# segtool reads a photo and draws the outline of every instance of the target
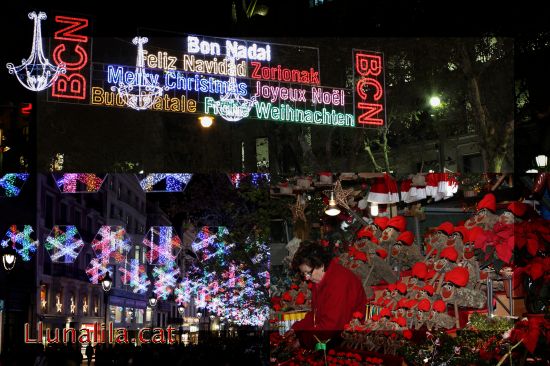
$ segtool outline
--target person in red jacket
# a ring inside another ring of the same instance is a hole
[[[339,264],[338,258],[333,258],[332,254],[325,248],[315,243],[303,241],[293,258],[292,265],[293,269],[299,271],[305,280],[312,281],[312,308],[301,321],[294,323],[287,335],[296,336],[301,346],[305,348],[314,348],[319,341],[325,342],[330,339],[326,346],[332,348],[341,341],[340,335],[344,328],[354,317],[354,313],[359,312],[364,316],[366,307],[366,295],[360,280],[352,271]]]

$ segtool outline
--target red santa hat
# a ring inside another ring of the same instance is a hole
[[[408,299],[404,297],[402,298],[397,302],[396,307],[397,308],[405,308],[406,306],[406,304],[408,300]]]
[[[442,250],[439,257],[447,259],[455,263],[458,258],[458,253],[454,247],[455,246],[450,246],[452,247],[447,247]]]
[[[485,208],[494,213],[496,212],[496,198],[493,193],[488,193],[478,202],[477,207],[477,211],[478,211]]]
[[[469,230],[467,239],[464,240],[465,244],[467,242],[473,243],[479,235],[483,234],[483,228],[479,226],[474,226],[473,228]]]
[[[412,267],[412,276],[416,277],[420,279],[425,279],[427,274],[428,270],[426,263],[422,262],[416,262]]]
[[[441,313],[445,312],[447,308],[447,306],[445,302],[439,299],[433,303],[433,310],[434,310]]]
[[[406,283],[401,282],[397,282],[399,283],[396,283],[396,288],[401,294],[405,294],[407,292],[407,288],[405,284]]]
[[[389,284],[388,286],[388,290],[390,291],[394,291],[396,289],[396,285],[394,282],[393,284]]]
[[[388,308],[385,308],[381,309],[381,310],[379,315],[382,316],[387,317],[391,317],[391,310]]]
[[[460,287],[464,287],[468,282],[469,278],[469,273],[467,269],[463,267],[455,267],[455,268],[445,274],[444,279],[445,282],[450,282]]]
[[[377,255],[383,259],[385,259],[388,255],[386,250],[384,249],[378,249],[375,251]]]
[[[418,304],[417,308],[422,311],[429,311],[431,307],[431,304],[429,300],[427,299],[422,299]]]
[[[406,302],[406,306],[405,307],[410,309],[415,306],[418,302],[418,301],[414,299],[411,299]]]
[[[454,229],[454,225],[451,222],[447,221],[442,223],[436,228],[436,231],[440,231],[445,233],[448,237],[449,236],[453,233]]]
[[[519,218],[523,218],[527,212],[528,208],[527,204],[517,201],[513,201],[507,206],[506,210],[512,212],[515,216]]]
[[[392,320],[400,326],[403,327],[407,326],[406,325],[406,320],[405,318],[400,316],[401,317],[397,317]]]
[[[374,225],[375,225],[382,231],[388,226],[389,218],[387,217],[378,217],[374,218]]]
[[[384,172],[384,176],[375,178],[373,183],[371,186],[367,199],[369,202],[373,202],[383,204],[395,203],[399,202],[399,197],[398,192],[397,185],[395,181],[391,176]]]
[[[414,234],[410,231],[404,231],[397,237],[397,241],[402,243],[408,246],[411,246],[414,240]]]
[[[469,231],[466,227],[462,226],[458,226],[454,227],[453,233],[457,233],[458,231],[462,237],[464,243],[467,239],[468,237],[468,231]]]
[[[394,228],[400,232],[404,232],[406,229],[406,218],[403,216],[399,215],[390,219],[387,226],[389,227],[393,227]]]
[[[431,297],[435,291],[434,287],[432,285],[428,284],[424,286],[423,285],[422,290],[423,290],[427,292]]]
[[[359,239],[365,237],[369,238],[370,239],[374,237],[370,227],[368,226],[366,226],[362,228],[357,232],[356,237]]]

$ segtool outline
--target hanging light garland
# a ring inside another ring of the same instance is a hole
[[[103,183],[105,176],[101,177],[95,174],[91,173],[65,173],[61,174],[53,173],[54,178],[57,186],[62,193],[82,193],[97,192],[101,187]],[[79,182],[85,186],[85,190],[80,190],[76,187]]]
[[[0,197],[14,197],[18,196],[24,184],[29,177],[29,173],[8,173],[0,178]]]
[[[242,180],[248,177],[250,178],[251,182],[255,187],[259,186],[260,182],[265,181],[268,183],[270,182],[270,173],[232,173],[229,175],[232,183],[235,188],[239,188]]]
[[[178,173],[174,174],[158,173],[152,173],[146,175],[144,179],[139,179],[141,188],[146,192],[183,192],[187,186],[193,175],[194,174],[188,173]],[[165,189],[154,189],[154,186],[159,185],[163,180],[165,183]]]

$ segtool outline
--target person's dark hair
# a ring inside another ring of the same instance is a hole
[[[316,243],[312,242],[306,240],[301,243],[293,258],[292,262],[292,266],[293,270],[298,271],[300,265],[304,264],[313,269],[319,268],[324,266],[325,270],[327,269],[333,257],[330,251],[326,248]]]

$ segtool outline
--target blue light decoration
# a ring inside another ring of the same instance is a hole
[[[197,287],[198,283],[192,281],[187,277],[186,277],[179,281],[174,291],[175,297],[175,302],[178,304],[186,304],[190,303],[193,296],[196,295]]]
[[[154,226],[149,229],[142,242],[147,248],[146,257],[148,264],[155,265],[167,265],[174,262],[182,248],[182,244],[181,240],[172,226]]]
[[[53,263],[73,263],[78,256],[84,244],[77,229],[74,225],[59,226],[55,225],[46,239],[44,246],[48,252]]]
[[[24,261],[30,261],[32,253],[35,253],[39,244],[38,241],[31,238],[31,235],[34,231],[31,225],[24,225],[21,232],[17,225],[11,225],[3,239],[0,243],[0,246],[4,248],[11,246],[22,259]]]
[[[0,179],[0,198],[5,197],[14,197],[18,196],[24,184],[29,177],[29,173],[8,173],[3,175]]]
[[[119,268],[122,274],[121,276],[121,280],[123,284],[128,285],[132,288],[134,293],[146,294],[148,288],[151,283],[147,275],[146,271],[145,266],[139,263],[139,260],[135,259],[131,259],[129,263],[129,269],[122,267]]]
[[[112,278],[113,274],[113,271],[111,267],[109,267],[98,258],[93,258],[86,268],[86,273],[89,279],[92,284],[99,284],[102,279],[106,274],[108,271]]]
[[[22,65],[16,66],[12,63],[8,63],[7,66],[10,74],[15,74],[19,82],[27,89],[33,91],[41,91],[50,87],[56,80],[59,75],[66,72],[65,64],[61,64],[57,66],[52,65],[44,55],[42,44],[41,27],[41,21],[47,18],[46,13],[40,11],[37,15],[34,11],[28,14],[29,19],[34,20],[33,42],[30,56],[26,59],[22,59]]]
[[[183,192],[187,186],[193,175],[194,174],[188,173],[151,173],[143,177],[138,176],[141,188],[146,192]]]
[[[104,263],[118,263],[123,262],[126,258],[127,254],[131,248],[131,240],[123,226],[113,226],[103,225],[99,230],[91,244],[93,250],[98,258]]]
[[[194,252],[201,261],[207,261],[216,256],[220,258],[223,258],[227,251],[235,246],[232,243],[228,244],[223,241],[223,237],[229,234],[227,228],[222,226],[218,227],[206,227],[201,228],[197,234],[195,239],[191,245]]]
[[[56,184],[61,193],[95,193],[100,189],[104,181],[106,174],[100,176],[92,173],[53,173]]]
[[[172,262],[162,266],[158,266],[153,269],[154,287],[153,291],[158,299],[166,300],[171,293],[173,292],[176,285],[177,280],[180,275],[180,270],[174,262]]]
[[[241,184],[242,180],[248,177],[251,181],[252,185],[258,187],[262,181],[269,183],[270,181],[270,173],[230,173],[229,177],[232,183],[235,188],[239,188],[240,184]]]

